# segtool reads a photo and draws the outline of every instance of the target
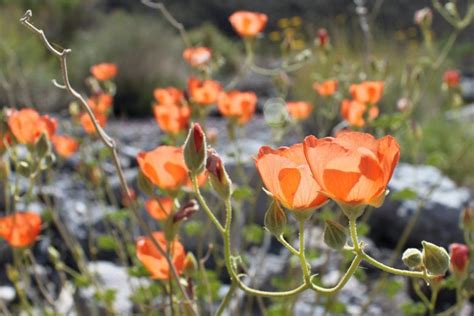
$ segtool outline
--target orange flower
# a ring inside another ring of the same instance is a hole
[[[31,212],[17,212],[16,214],[7,216],[0,218],[0,236],[6,240],[12,247],[25,247],[33,243],[36,239],[41,230],[41,218],[38,214]]]
[[[383,81],[366,81],[359,84],[352,84],[349,89],[352,96],[355,100],[361,103],[368,104],[375,104],[381,99],[384,87]]]
[[[55,135],[52,138],[52,142],[54,146],[57,153],[61,156],[65,158],[67,158],[73,155],[77,150],[79,146],[79,144],[73,137]]]
[[[277,200],[288,209],[298,211],[303,211],[317,208],[326,202],[327,198],[319,193],[320,187],[311,175],[310,169],[305,158],[302,144],[296,144],[290,147],[281,147],[278,149],[273,149],[267,146],[261,147],[256,159],[256,166],[266,188],[273,196]]]
[[[229,20],[231,24],[234,29],[240,36],[245,37],[254,37],[259,33],[263,31],[268,20],[268,16],[262,13],[246,11],[237,11],[230,16]]]
[[[136,252],[137,256],[140,261],[150,273],[153,279],[163,280],[167,280],[171,277],[170,267],[164,256],[163,257],[149,237],[140,237],[136,243]],[[183,245],[176,239],[171,242],[170,248],[171,259],[178,275],[180,275],[184,272],[186,255]],[[167,252],[168,244],[163,233],[161,232],[154,232],[153,237],[160,246]]]
[[[298,120],[303,120],[307,119],[310,115],[313,109],[313,105],[308,102],[303,102],[299,101],[301,102],[287,102],[286,106],[289,114],[293,119]]]
[[[109,63],[100,63],[102,64],[98,64],[91,67],[90,70],[92,74],[97,80],[102,81],[106,81],[116,76],[117,72],[117,67],[115,64]]]
[[[446,70],[443,76],[443,81],[445,82],[447,86],[451,88],[459,86],[460,82],[460,72],[456,70]]]
[[[183,153],[183,149],[181,147],[167,146],[160,146],[149,152],[143,152],[139,153],[137,159],[142,172],[152,183],[165,190],[175,190],[186,183],[188,179],[188,171],[185,165]]]
[[[352,126],[357,127],[363,127],[366,122],[365,117],[367,114],[369,121],[373,120],[378,117],[379,111],[378,106],[368,106],[355,100],[348,100],[346,99],[342,101],[341,108],[341,114],[344,119]]]
[[[154,96],[157,102],[161,105],[180,105],[183,99],[184,95],[182,91],[176,88],[172,87],[169,87],[165,88],[158,88],[154,90]]]
[[[21,109],[23,110],[13,112],[8,119],[8,125],[12,133],[18,141],[19,143],[26,144],[34,144],[44,132],[50,139],[55,132],[57,125],[56,119],[50,119],[48,115],[40,116],[37,111],[30,109]]]
[[[167,197],[162,197],[164,198],[154,199],[150,199],[145,202],[145,207],[150,216],[157,220],[164,220],[171,214],[173,206],[173,201],[171,198]]]
[[[189,120],[191,115],[191,111],[189,107],[185,106],[167,105],[159,105],[155,104],[153,108],[154,115],[157,122],[159,126],[163,131],[167,133],[176,134],[187,129],[189,125]]]
[[[210,60],[212,56],[212,50],[206,47],[192,47],[184,50],[183,55],[183,59],[189,64],[193,67],[199,67],[207,64]]]
[[[332,95],[337,91],[338,87],[338,81],[336,80],[328,80],[321,83],[315,82],[313,84],[313,89],[321,96],[330,96]]]
[[[254,92],[241,92],[236,90],[232,90],[232,91],[220,93],[218,100],[218,109],[222,115],[231,118],[236,118],[239,124],[244,124],[248,122],[252,117],[256,109],[257,97]]]
[[[390,135],[377,140],[372,135],[364,133],[346,131],[338,134],[336,138],[330,137],[318,139],[314,136],[307,136],[304,141],[304,152],[314,178],[321,187],[324,194],[342,205],[370,205],[379,207],[383,201],[387,185],[399,160],[399,146],[396,140]]]
[[[192,100],[197,103],[203,105],[210,105],[216,102],[221,89],[220,85],[217,81],[209,80],[205,80],[201,81],[193,77],[188,80],[188,91]]]
[[[88,113],[83,113],[80,118],[80,121],[83,127],[87,134],[95,134],[96,130],[94,125]],[[105,127],[105,126],[107,122],[107,118],[103,113],[99,112],[94,112],[95,116],[98,123],[102,128]]]
[[[107,113],[111,107],[113,102],[113,98],[111,95],[104,93],[92,97],[87,100],[88,104],[90,107],[94,112]]]

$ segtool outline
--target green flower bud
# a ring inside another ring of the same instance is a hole
[[[217,153],[213,149],[209,151],[207,159],[206,167],[207,171],[208,169],[210,182],[215,191],[222,197],[220,198],[226,199],[230,197],[232,189],[231,190],[232,183],[225,169],[221,159]]]
[[[434,275],[444,275],[449,267],[450,259],[449,255],[445,249],[434,244],[422,240],[423,251],[422,256],[423,254],[423,263],[428,272]]]
[[[49,141],[45,133],[42,133],[42,134],[35,144],[35,150],[37,155],[42,158],[43,157],[47,155],[51,150],[51,146]]]
[[[278,237],[283,233],[283,230],[287,222],[286,214],[285,213],[277,201],[273,201],[267,210],[265,214],[264,221],[265,228],[274,235]]]
[[[337,222],[330,220],[325,220],[325,227],[323,235],[324,241],[328,246],[332,248],[337,250],[341,249],[345,246],[347,238],[346,229],[342,225]]]
[[[199,265],[197,260],[194,255],[190,252],[188,252],[185,259],[184,264],[184,269],[187,274],[192,273],[199,270]]]
[[[402,256],[402,260],[406,266],[413,269],[419,267],[422,263],[422,254],[420,250],[413,248],[409,248],[404,251],[404,252]]]
[[[199,123],[194,123],[189,130],[186,140],[184,144],[184,157],[185,163],[189,171],[195,174],[199,174],[203,171],[207,156],[206,149],[206,138],[204,133]]]
[[[49,255],[50,260],[54,262],[58,262],[60,258],[60,255],[57,249],[52,246],[49,246],[47,249],[48,257]]]
[[[29,178],[32,173],[33,172],[31,164],[30,164],[26,161],[20,161],[18,164],[17,169],[16,171],[23,176]]]

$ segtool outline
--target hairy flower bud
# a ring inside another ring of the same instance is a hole
[[[323,233],[324,242],[330,247],[337,250],[342,249],[346,243],[347,238],[346,229],[342,225],[337,222],[330,220],[326,220],[325,222],[324,235]]]
[[[211,149],[208,153],[206,168],[209,173],[210,182],[215,191],[223,198],[226,199],[230,197],[231,193],[231,181],[225,169],[221,159],[215,150]]]
[[[463,275],[467,270],[469,259],[469,247],[464,244],[458,243],[454,243],[449,246],[450,256],[450,270],[456,275]]]
[[[423,263],[428,272],[434,275],[444,275],[448,269],[450,263],[450,259],[449,255],[445,249],[434,244],[422,240],[423,252],[422,251],[423,259]]]
[[[274,235],[278,237],[283,233],[283,230],[287,222],[286,214],[285,213],[277,201],[273,201],[267,210],[265,214],[264,221],[264,225],[266,229]]]
[[[203,171],[206,158],[206,140],[205,135],[199,123],[193,123],[189,130],[187,138],[184,145],[184,159],[187,167],[189,171],[195,174],[199,174]]]
[[[404,252],[402,256],[402,260],[405,265],[410,268],[414,269],[418,267],[422,264],[422,254],[420,250],[413,248],[409,248],[404,251]]]
[[[173,223],[176,223],[181,221],[186,220],[196,212],[199,210],[199,206],[196,200],[195,201],[194,199],[189,201],[181,207],[179,211],[174,214],[173,219]]]

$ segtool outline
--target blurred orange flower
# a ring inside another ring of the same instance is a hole
[[[188,80],[188,90],[191,100],[201,105],[210,105],[216,102],[221,89],[221,85],[217,81],[209,80],[205,80],[201,81],[193,77]]]
[[[253,37],[262,32],[268,20],[268,16],[262,13],[246,11],[237,11],[230,16],[229,20],[231,24],[234,29],[240,36],[245,37]]]
[[[138,258],[148,271],[153,279],[164,280],[169,279],[171,275],[170,271],[170,267],[164,256],[158,251],[150,237],[140,237],[136,243],[136,253]],[[170,249],[171,259],[178,275],[180,275],[184,272],[186,255],[183,245],[176,239],[170,243]],[[163,233],[161,232],[154,232],[153,237],[160,246],[166,251],[168,250],[168,244]]]
[[[80,118],[81,125],[82,125],[87,134],[95,134],[96,130],[94,125],[88,113],[83,113]],[[107,122],[107,118],[103,113],[99,112],[94,112],[98,124],[103,128],[106,124]]]
[[[150,199],[145,202],[145,207],[149,215],[153,217],[155,219],[161,221],[159,220],[164,220],[171,214],[173,207],[173,201],[171,198],[167,197],[161,197],[163,198],[154,199]]]
[[[447,70],[443,75],[443,80],[446,84],[447,86],[451,88],[459,86],[460,82],[460,72],[457,70]]]
[[[355,100],[350,100],[344,99],[341,104],[341,114],[344,119],[348,122],[350,126],[361,127],[365,126],[366,122],[366,115],[369,121],[373,120],[379,116],[379,110],[377,106],[369,106],[365,104],[359,102]]]
[[[166,105],[161,105],[155,104],[153,108],[154,115],[158,125],[164,132],[174,134],[187,130],[189,123],[191,112],[190,108],[186,106]]]
[[[319,207],[326,202],[327,198],[319,193],[321,188],[311,175],[310,169],[306,160],[303,149],[303,144],[296,144],[290,147],[281,147],[278,149],[273,149],[267,146],[261,147],[256,159],[256,166],[266,188],[273,196],[277,200],[285,207],[290,210],[301,211],[308,210]]]
[[[90,70],[92,74],[97,80],[102,81],[106,81],[113,78],[117,75],[117,67],[115,64],[111,63],[100,63],[102,64],[98,64],[91,67]]]
[[[345,131],[338,134],[336,138],[330,137],[318,139],[314,136],[307,136],[304,141],[304,152],[314,178],[321,187],[321,191],[330,198],[341,204],[350,205],[370,205],[379,207],[383,201],[387,185],[399,160],[400,150],[397,141],[390,135],[377,140],[370,134],[357,132]]]
[[[13,215],[5,216],[0,219],[0,236],[6,240],[12,247],[26,247],[33,243],[36,239],[41,230],[41,218],[38,214],[31,212],[18,212]]]
[[[204,47],[192,47],[185,49],[183,52],[183,58],[187,63],[193,67],[199,67],[205,65],[210,61],[212,56],[212,52],[210,48]]]
[[[13,111],[8,118],[8,125],[11,132],[15,137],[19,143],[26,144],[34,144],[44,132],[49,139],[56,131],[57,124],[56,120],[46,115],[40,116],[38,112],[32,109],[23,109],[19,111]]]
[[[113,103],[113,98],[110,94],[103,93],[96,96],[90,97],[87,101],[87,102],[89,106],[94,112],[98,112],[106,114],[110,109]]]
[[[174,87],[169,87],[165,88],[158,88],[154,90],[154,96],[157,102],[161,105],[180,105],[183,99],[184,95],[182,91],[181,90]]]
[[[337,91],[338,87],[338,81],[336,80],[328,80],[321,83],[315,82],[313,84],[313,89],[321,96],[330,96],[332,95]]]
[[[237,119],[239,124],[244,124],[248,122],[252,117],[256,109],[257,97],[254,92],[241,92],[236,90],[232,90],[232,91],[220,93],[218,100],[218,108],[221,114],[224,116]]]
[[[384,81],[366,81],[364,82],[350,85],[349,91],[353,98],[355,100],[361,103],[368,104],[375,104],[381,99],[384,88]]]
[[[54,135],[52,138],[52,142],[57,153],[61,156],[65,158],[69,158],[71,156],[78,150],[79,144],[74,138],[68,136],[62,135]]]
[[[300,102],[287,102],[286,106],[289,114],[293,119],[298,120],[304,120],[308,118],[313,110],[313,105],[311,104],[312,103],[299,101]]]
[[[164,190],[175,190],[184,185],[190,186],[190,180],[188,176],[188,170],[185,165],[183,151],[183,147],[165,146],[160,146],[149,152],[142,152],[138,154],[137,158],[141,172],[155,185]],[[206,183],[207,175],[203,173],[198,178],[200,184]]]

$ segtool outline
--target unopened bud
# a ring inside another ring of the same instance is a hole
[[[445,249],[434,244],[422,240],[423,252],[422,251],[423,259],[423,263],[428,272],[434,275],[444,275],[448,269],[450,263],[450,259],[449,255]]]
[[[49,142],[45,133],[42,133],[38,140],[36,141],[35,145],[35,149],[36,153],[39,157],[43,157],[49,153],[51,149],[50,142]]]
[[[50,246],[47,248],[47,252],[49,257],[51,261],[56,262],[60,259],[60,255],[57,249],[52,246]]]
[[[208,153],[206,168],[209,173],[210,182],[215,191],[224,199],[230,198],[231,192],[231,181],[225,169],[221,159],[215,150],[211,149]]]
[[[176,223],[181,221],[186,220],[199,210],[199,206],[196,200],[193,199],[188,202],[181,207],[179,211],[174,214],[173,219],[173,223]]]
[[[184,266],[184,271],[187,273],[193,273],[194,271],[198,271],[199,267],[198,262],[194,255],[190,252],[188,252],[185,259]]]
[[[467,270],[469,259],[469,248],[466,244],[454,243],[449,246],[450,254],[450,269],[455,275],[460,276],[464,275]]]
[[[433,15],[432,11],[430,8],[426,7],[424,8],[419,10],[415,12],[414,20],[415,24],[419,25],[421,27],[427,27],[431,26]]]
[[[264,221],[265,228],[274,235],[278,237],[283,233],[284,228],[287,223],[287,218],[285,213],[277,201],[273,201],[269,208],[267,210],[265,214]]]
[[[189,171],[195,174],[199,174],[203,171],[206,160],[206,138],[204,133],[199,123],[193,123],[190,128],[184,146],[184,159],[187,167]]]
[[[33,172],[32,167],[27,161],[20,161],[18,164],[18,166],[16,171],[20,174],[25,177],[29,177],[32,173]]]
[[[409,248],[404,251],[404,252],[402,256],[402,260],[405,265],[410,268],[414,269],[422,265],[422,254],[420,250],[413,248]]]
[[[71,116],[71,117],[75,117],[79,115],[81,111],[80,112],[80,107],[77,102],[71,102],[69,105],[69,112]]]
[[[454,17],[458,16],[457,8],[455,3],[450,1],[451,2],[447,2],[444,7],[445,7],[446,11],[448,11],[450,15],[454,16]]]
[[[337,222],[330,220],[325,220],[325,227],[323,236],[325,244],[330,247],[337,250],[341,249],[345,246],[347,238],[346,230],[342,225]]]
[[[329,42],[329,35],[326,29],[324,28],[319,28],[317,34],[317,45],[323,48],[325,48],[328,46]]]

